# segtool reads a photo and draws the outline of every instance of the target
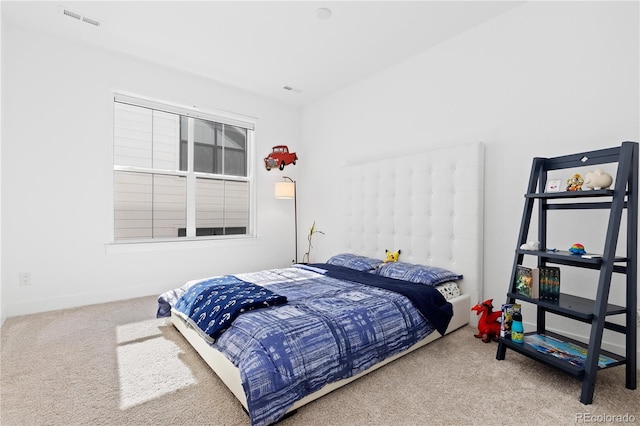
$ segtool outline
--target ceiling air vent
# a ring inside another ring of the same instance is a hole
[[[78,20],[97,27],[101,25],[100,21],[70,10],[60,5],[60,11],[62,15]]]
[[[98,27],[100,26],[100,22],[91,18],[84,16],[82,17],[82,21],[95,26]]]
[[[83,19],[81,15],[64,8],[61,8],[63,15],[65,15],[79,20]]]

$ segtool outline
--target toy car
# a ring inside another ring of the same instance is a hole
[[[288,147],[284,145],[273,146],[271,153],[265,158],[264,157],[265,166],[268,171],[273,168],[277,167],[282,171],[286,165],[291,164],[295,165],[298,158],[296,153],[290,153]]]

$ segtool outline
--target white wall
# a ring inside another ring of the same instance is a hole
[[[498,306],[505,301],[532,157],[560,155],[618,145],[625,140],[640,141],[639,60],[639,11],[637,2],[534,2],[526,4],[305,108],[302,127],[305,155],[314,160],[301,177],[301,224],[315,222],[326,233],[315,241],[315,258],[324,258],[343,250],[331,210],[331,189],[340,185],[336,178],[340,166],[346,162],[480,140],[486,144],[485,241],[484,294]],[[557,245],[566,250],[573,242],[598,240],[592,234],[593,226],[580,226],[575,232],[554,236]],[[551,319],[548,326],[584,336],[582,324]],[[624,302],[623,286],[612,288],[612,300]],[[525,319],[535,320],[535,313],[526,306]],[[616,344],[618,336],[604,336]]]
[[[274,199],[274,183],[285,173],[295,178],[300,166],[266,172],[261,160],[276,144],[287,144],[295,151],[300,138],[300,113],[297,109],[201,78],[130,58],[88,48],[81,44],[51,37],[4,23],[2,43],[2,248],[2,317],[161,293],[193,278],[287,265],[293,257],[293,206],[291,201]],[[257,222],[258,238],[224,243],[185,243],[166,245],[110,247],[112,183],[112,90],[122,90],[181,104],[228,111],[259,118],[256,125],[256,175],[258,214]],[[18,286],[19,272],[30,272],[31,286]]]
[[[0,101],[0,224],[2,223],[2,182],[1,163],[2,159],[1,154],[2,148],[2,144],[1,142],[3,137],[2,128],[2,106],[3,102]],[[0,326],[3,322],[5,317],[3,307],[4,305],[2,296],[3,292],[2,287],[2,244],[0,243]],[[0,100],[2,99],[2,55],[0,55]],[[3,37],[4,29],[2,23],[2,19],[0,19],[0,47],[3,46]],[[0,242],[2,241],[2,226],[0,226]]]

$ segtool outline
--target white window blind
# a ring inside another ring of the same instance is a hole
[[[253,124],[241,120],[193,111],[163,103],[121,95],[115,95],[114,100],[114,241],[128,241],[252,234],[251,206],[253,177],[249,173],[249,156],[253,130]]]

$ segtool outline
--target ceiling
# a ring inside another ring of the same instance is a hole
[[[2,20],[93,46],[142,58],[247,90],[295,106],[303,106],[446,40],[523,3],[510,1],[94,1],[1,1]],[[64,9],[99,22],[97,26],[63,14]],[[318,8],[330,8],[330,19],[319,19],[317,13]]]

